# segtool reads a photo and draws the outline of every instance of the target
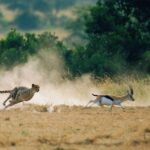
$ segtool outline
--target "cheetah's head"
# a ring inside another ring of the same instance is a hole
[[[35,92],[39,92],[40,87],[39,86],[39,85],[32,84],[32,88]]]

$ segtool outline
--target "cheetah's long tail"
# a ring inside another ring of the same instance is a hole
[[[12,91],[10,90],[3,90],[5,91],[0,91],[0,94],[9,93]]]

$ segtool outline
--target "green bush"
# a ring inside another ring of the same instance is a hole
[[[44,49],[54,51],[56,51],[60,53],[60,55],[63,55],[65,53],[66,49],[62,42],[58,41],[57,37],[53,35],[50,33],[46,32],[38,35],[31,33],[22,34],[18,32],[14,29],[13,29],[7,34],[6,38],[0,40],[0,64],[4,66],[9,69],[10,68],[14,67],[16,65],[21,63],[25,63],[27,60],[29,55],[34,55],[38,53],[40,51],[38,50]]]

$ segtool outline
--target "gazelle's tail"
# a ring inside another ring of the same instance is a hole
[[[0,94],[9,93],[12,91],[10,90],[6,90],[4,91],[0,91]]]
[[[92,93],[93,96],[98,96],[100,95],[94,94]]]

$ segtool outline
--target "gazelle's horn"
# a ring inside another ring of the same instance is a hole
[[[132,86],[130,84],[129,89],[129,91],[132,96],[134,94]]]

